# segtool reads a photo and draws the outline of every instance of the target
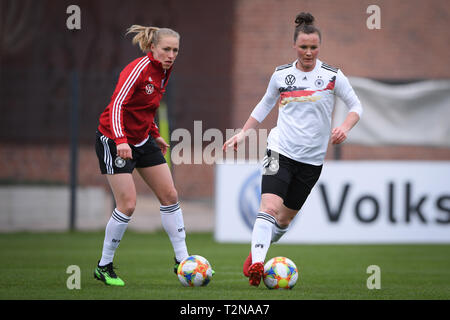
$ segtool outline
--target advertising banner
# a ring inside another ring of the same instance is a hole
[[[292,222],[289,230],[280,241],[287,243],[450,243],[450,162],[396,161],[329,161],[324,164],[321,176],[303,207]],[[261,169],[259,164],[220,164],[216,166],[215,239],[220,242],[250,242],[252,227],[259,209],[260,197]]]

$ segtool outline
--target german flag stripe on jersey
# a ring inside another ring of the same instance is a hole
[[[318,90],[301,90],[303,89],[288,91],[281,92],[281,102],[284,98],[295,97],[304,97],[311,96],[316,93],[329,90],[333,90],[335,86],[336,77],[334,76],[329,82],[326,87],[326,88]]]

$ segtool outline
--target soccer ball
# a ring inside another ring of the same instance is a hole
[[[210,264],[207,259],[201,256],[197,255],[191,255],[182,261],[178,266],[177,275],[182,285],[187,287],[191,287],[206,286],[210,281],[212,277],[212,269]]]
[[[295,264],[289,259],[285,257],[274,257],[265,264],[264,269],[263,280],[267,288],[272,289],[292,289],[296,283],[298,279],[298,270]]]

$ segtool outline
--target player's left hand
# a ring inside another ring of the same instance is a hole
[[[332,130],[332,131],[330,140],[332,144],[340,144],[346,140],[348,131],[344,129],[341,127],[337,127]]]
[[[170,146],[171,145],[168,145],[162,137],[159,137],[155,139],[156,144],[159,146],[164,156],[166,154],[167,150]]]

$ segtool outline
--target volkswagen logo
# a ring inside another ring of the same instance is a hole
[[[253,230],[253,226],[257,215],[259,211],[261,200],[261,181],[262,173],[260,168],[252,173],[246,178],[241,187],[239,191],[239,197],[238,202],[239,212],[245,224],[251,232]],[[298,213],[295,218],[291,222],[291,226],[296,222],[300,213]]]
[[[252,231],[256,217],[258,213],[261,199],[261,170],[258,169],[250,175],[248,177],[244,182],[241,187],[239,191],[239,201],[238,205],[240,214],[247,227]]]
[[[290,74],[286,76],[285,81],[286,85],[292,85],[294,84],[296,80],[295,76],[294,76],[291,74]]]

